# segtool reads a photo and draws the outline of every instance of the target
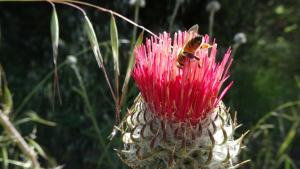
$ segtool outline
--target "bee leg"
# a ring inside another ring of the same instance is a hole
[[[183,52],[184,56],[189,57],[187,58],[191,59],[195,58],[194,54],[186,52]]]
[[[201,68],[203,65],[203,61],[199,61],[198,63],[198,67]]]
[[[181,69],[185,66],[184,65],[178,62],[177,61],[176,66]]]

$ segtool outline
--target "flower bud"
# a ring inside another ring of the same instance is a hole
[[[215,12],[219,10],[220,10],[221,6],[221,5],[217,0],[213,0],[211,1],[207,4],[206,9],[208,12]]]
[[[233,39],[235,43],[239,44],[243,44],[247,42],[247,38],[245,33],[241,32],[240,32],[236,34],[235,33],[234,39]]]

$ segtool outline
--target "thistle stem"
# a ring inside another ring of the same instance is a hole
[[[215,11],[211,11],[209,17],[209,32],[210,42],[211,40],[212,38],[213,40],[213,32],[214,18]]]
[[[172,30],[173,25],[177,14],[180,6],[183,1],[184,0],[176,0],[176,3],[172,14],[170,19],[169,26],[169,32],[173,31]]]

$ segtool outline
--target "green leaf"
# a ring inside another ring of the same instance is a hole
[[[30,145],[31,145],[35,148],[39,155],[41,155],[43,158],[47,159],[47,156],[45,152],[41,146],[36,142],[32,139],[29,138],[28,140]]]
[[[285,169],[292,169],[290,168],[295,169],[299,169],[296,164],[294,160],[296,160],[289,157],[291,156],[287,155],[285,157],[285,162],[284,160],[285,164]]]
[[[103,66],[103,60],[100,50],[97,38],[94,30],[92,24],[87,16],[85,14],[84,19],[84,31],[85,31],[87,35],[93,51],[95,57],[98,65],[101,69]]]
[[[284,28],[284,32],[287,33],[297,30],[298,26],[297,24],[294,24],[290,25]]]
[[[131,54],[129,63],[128,68],[130,68],[126,71],[129,71],[129,73],[132,68],[135,60],[134,53],[134,48]],[[144,31],[142,31],[139,35],[137,41],[136,39],[135,47],[140,46],[142,44],[144,33]]]
[[[291,169],[291,162],[289,158],[285,158],[284,165],[284,169]]]
[[[7,85],[7,84],[4,71],[1,65],[0,66],[0,105],[1,103],[3,113],[7,115],[10,113],[13,107],[13,102],[12,95]]]
[[[112,51],[113,55],[114,65],[114,69],[117,75],[119,76],[120,72],[119,74],[119,60],[118,56],[119,58],[118,43],[119,45],[118,38],[118,33],[116,24],[115,19],[112,14],[111,19],[110,29],[111,43]]]
[[[3,101],[2,99],[3,103],[3,113],[7,115],[11,112],[13,105],[12,95],[9,89],[6,84],[4,84],[3,89],[3,95],[2,97]]]
[[[276,14],[281,15],[285,13],[286,12],[286,8],[282,5],[278,5],[274,10]]]
[[[131,71],[135,60],[134,55],[134,48],[133,51],[132,51],[130,56],[129,61],[127,68],[127,70],[125,78],[122,89],[121,103],[123,103],[126,96],[127,91],[128,87],[128,85],[130,78],[130,73]],[[139,34],[138,38],[135,43],[135,47],[136,47],[142,44],[144,33],[144,31],[143,31]]]
[[[139,36],[135,44],[135,48],[136,47],[142,44],[144,33],[144,31],[142,31]]]
[[[59,25],[56,9],[54,5],[53,6],[53,10],[51,20],[51,25],[50,27],[51,31],[51,35],[53,51],[53,61],[56,66],[57,60],[58,51],[59,37]]]
[[[2,146],[2,153],[3,165],[2,165],[4,169],[8,169],[8,163],[9,165],[8,160],[8,154],[6,146]]]
[[[278,151],[276,156],[278,160],[282,154],[283,155],[289,147],[294,139],[297,131],[297,129],[299,125],[300,119],[297,119],[289,131],[286,137],[280,146],[279,150]]]
[[[56,126],[56,123],[51,121],[46,120],[37,115],[35,112],[31,111],[29,111],[28,113],[27,111],[27,115],[30,119],[31,118],[32,121],[42,124],[49,126]]]

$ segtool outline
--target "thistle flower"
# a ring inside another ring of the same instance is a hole
[[[240,32],[236,34],[235,35],[233,39],[235,43],[240,44],[245,44],[247,41],[247,37],[245,33],[241,32]]]
[[[137,3],[139,3],[140,8],[141,7],[145,7],[146,3],[146,1],[144,0],[130,0],[129,3],[129,4],[133,6]]]
[[[219,10],[220,10],[221,6],[221,5],[217,0],[213,0],[209,2],[206,7],[206,10],[212,12],[212,11],[215,12]]]
[[[230,55],[230,49],[226,52],[221,62],[217,64],[216,60],[217,44],[214,42],[211,49],[197,49],[194,55],[200,60],[186,58],[183,69],[176,67],[176,61],[178,53],[191,36],[188,32],[179,32],[174,35],[173,41],[168,33],[161,34],[159,39],[152,37],[146,40],[145,44],[135,48],[136,63],[132,75],[140,91],[139,95],[123,120],[121,130],[123,135],[122,140],[124,144],[123,150],[117,150],[119,157],[128,165],[133,168],[146,169],[166,168],[183,169],[216,169],[238,168],[239,164],[236,164],[237,158],[242,146],[243,135],[238,139],[234,140],[233,135],[237,126],[236,121],[231,118],[229,111],[225,106],[221,100],[231,86],[231,81],[222,91],[222,86],[229,77],[228,70],[232,62]],[[201,42],[208,43],[209,38],[206,34]]]

